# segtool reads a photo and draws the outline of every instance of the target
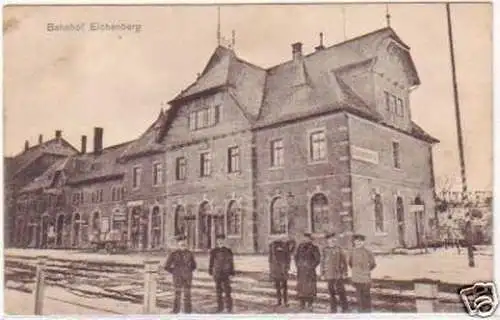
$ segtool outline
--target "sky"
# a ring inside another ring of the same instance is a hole
[[[162,107],[183,89],[192,83],[204,67],[216,47],[217,6],[166,6],[82,6],[8,7],[4,10],[4,153],[8,156],[22,152],[26,139],[32,145],[37,143],[39,133],[47,140],[53,137],[55,130],[62,130],[63,137],[80,149],[80,135],[87,135],[91,144],[94,126],[104,127],[104,145],[108,146],[137,138],[157,117]],[[235,50],[238,56],[261,67],[269,67],[291,59],[291,43],[302,42],[305,54],[312,52],[319,41],[319,32],[323,32],[326,46],[343,41],[345,37],[352,38],[386,26],[386,6],[381,4],[310,5],[241,5],[221,6],[221,32],[227,38],[231,38],[231,31],[235,29]],[[391,3],[389,7],[391,27],[409,47],[422,83],[412,92],[410,104],[413,120],[441,142],[434,147],[434,166],[437,187],[460,188],[460,175],[448,34],[445,4],[423,4]],[[490,4],[473,4],[453,3],[451,7],[459,96],[464,136],[465,158],[468,183],[471,190],[492,190],[492,8]],[[89,24],[95,23],[141,24],[141,31],[88,31]],[[83,31],[47,31],[49,23],[60,24],[86,24]]]

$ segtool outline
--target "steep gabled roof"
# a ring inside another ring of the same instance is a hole
[[[342,110],[348,111],[379,122],[382,118],[373,106],[368,106],[341,77],[355,68],[373,66],[379,56],[381,44],[388,39],[394,40],[407,56],[405,62],[409,68],[410,76],[413,85],[418,85],[420,81],[416,69],[408,52],[409,48],[398,36],[391,27],[387,27],[331,46],[266,69],[251,64],[237,57],[233,50],[221,46],[217,47],[202,73],[195,82],[170,102],[172,106],[171,115],[161,132],[162,138],[175,116],[181,102],[221,90],[225,90],[254,128],[262,127],[319,113]],[[423,139],[432,138],[420,128],[413,127],[411,134]]]
[[[50,188],[55,181],[54,181],[57,177],[56,172],[63,172],[67,170],[68,166],[71,162],[71,157],[68,157],[57,161],[51,166],[41,175],[37,177],[31,182],[23,188],[21,189],[21,193],[32,192],[43,189]]]
[[[69,142],[62,138],[54,138],[43,143],[31,147],[27,150],[22,152],[15,156],[10,159],[7,169],[9,174],[8,176],[12,178],[21,172],[39,158],[43,155],[48,154],[64,157],[78,153],[78,150],[69,143]]]
[[[120,154],[119,159],[124,160],[135,157],[145,156],[145,155],[157,153],[164,152],[165,150],[164,146],[160,143],[160,139],[161,132],[165,125],[166,121],[168,117],[168,111],[161,111],[158,117],[148,129],[137,139],[129,143],[122,153]]]
[[[114,179],[117,178],[121,178],[125,172],[124,166],[117,162],[117,160],[124,150],[132,141],[127,142],[105,148],[101,153],[89,153],[73,157],[70,159],[71,163],[68,170],[68,184],[75,184],[90,183],[97,180],[108,178]]]

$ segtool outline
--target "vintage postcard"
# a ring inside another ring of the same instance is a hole
[[[356,3],[289,4],[133,5],[6,6],[3,10],[4,64],[4,316],[23,315],[109,316],[130,315],[298,314],[367,313],[452,313],[481,317],[493,316],[498,304],[498,291],[493,281],[492,106],[493,5],[489,3]]]

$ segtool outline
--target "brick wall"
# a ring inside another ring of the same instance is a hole
[[[349,137],[351,145],[351,159],[354,231],[366,234],[370,243],[385,248],[400,246],[396,215],[396,200],[398,196],[402,198],[404,205],[404,238],[407,246],[416,246],[416,218],[414,214],[410,214],[410,205],[414,204],[415,199],[418,195],[425,204],[424,226],[428,229],[429,219],[434,218],[434,196],[431,162],[431,156],[429,144],[397,131],[359,118],[355,116],[349,116]],[[384,231],[377,233],[375,229],[374,206],[373,199],[374,193],[379,193],[382,198],[384,217]],[[394,168],[392,141],[400,142],[400,168]],[[368,158],[375,153],[377,154],[378,162]],[[363,148],[365,159],[358,159],[364,155],[355,148]]]

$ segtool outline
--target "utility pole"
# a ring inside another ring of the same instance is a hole
[[[461,123],[461,117],[459,104],[457,80],[456,73],[453,37],[450,9],[450,5],[449,1],[446,5],[448,28],[448,34],[449,40],[452,75],[454,99],[456,119],[456,123],[458,143],[460,163],[462,187],[462,201],[465,206],[467,199],[467,185],[465,165],[465,159],[463,141],[463,135]],[[469,263],[470,268],[475,266],[473,249],[472,246],[472,239],[467,233],[464,237],[466,238]],[[470,228],[465,228],[465,232],[468,233]],[[468,224],[470,224],[470,220],[468,220]],[[469,216],[468,219],[473,218]]]

